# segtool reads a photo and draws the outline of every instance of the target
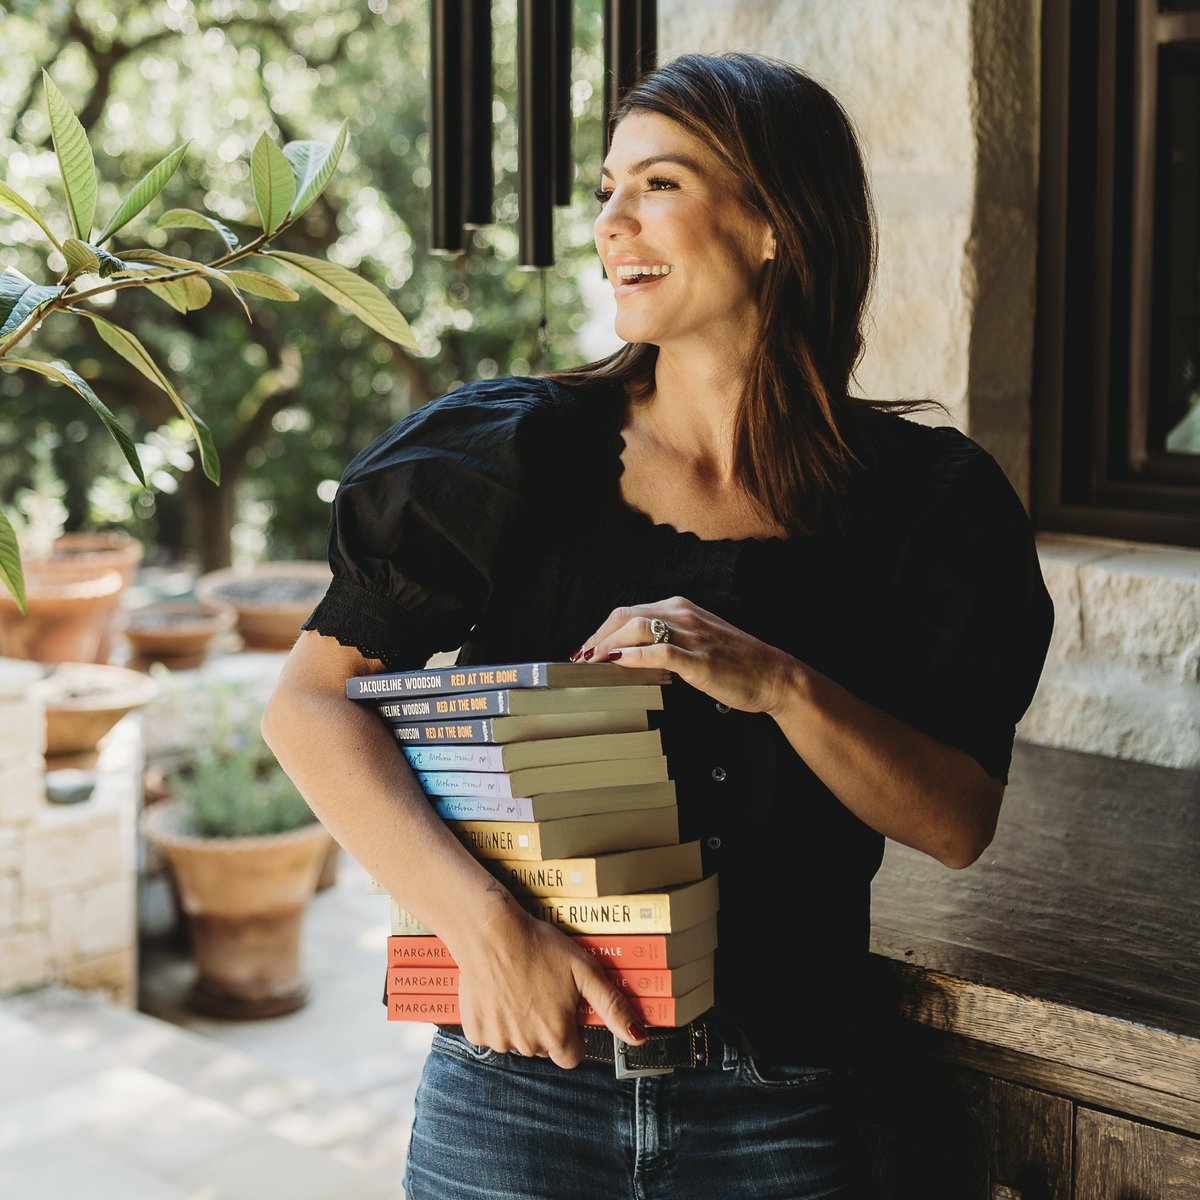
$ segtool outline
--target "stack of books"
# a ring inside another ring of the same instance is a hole
[[[703,877],[699,842],[680,843],[676,797],[658,730],[650,727],[650,713],[663,707],[661,687],[672,679],[666,670],[583,663],[525,663],[499,666],[458,667],[353,677],[347,681],[347,696],[372,705],[388,726],[436,811],[460,840],[533,914],[556,925],[601,961],[616,985],[629,995],[647,1025],[683,1025],[712,1006],[717,900],[717,876]],[[388,1017],[393,1020],[458,1021],[458,970],[440,939],[393,901],[388,953]],[[578,1014],[581,1024],[604,1023],[585,1003]]]

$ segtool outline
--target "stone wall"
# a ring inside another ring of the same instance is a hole
[[[32,686],[42,673],[36,664],[0,659],[0,995],[56,982],[104,991],[121,1004],[135,1006],[137,985],[134,819],[140,783],[141,744],[135,717],[124,721],[106,737],[97,764],[98,784],[87,801],[63,806],[47,803],[45,791],[45,715]]]
[[[886,398],[929,396],[946,404],[953,422],[991,451],[1026,504],[1030,499],[1033,342],[1036,302],[1038,95],[1040,5],[1030,0],[844,0],[836,5],[825,0],[660,0],[660,60],[687,52],[751,51],[790,60],[829,87],[847,109],[859,132],[871,174],[880,226],[879,278],[868,321],[868,348],[857,376],[861,393]],[[1041,686],[1018,734],[1031,741],[1181,767],[1200,765],[1200,551],[1088,538],[1039,537],[1043,571],[1056,603],[1056,631]],[[932,412],[917,417],[937,425],[945,419]]]

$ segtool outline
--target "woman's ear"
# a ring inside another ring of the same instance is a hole
[[[774,231],[768,229],[764,251],[764,257],[768,260],[773,260],[776,256],[776,241]]]

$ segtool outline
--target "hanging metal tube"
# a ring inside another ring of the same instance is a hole
[[[538,268],[553,266],[553,75],[552,62],[553,40],[553,10],[547,0],[518,0],[518,89],[519,93],[518,136],[519,260],[520,266]]]
[[[571,204],[575,166],[572,157],[572,128],[573,124],[572,85],[573,16],[571,0],[554,0],[553,57],[554,78],[553,85],[553,103],[554,204],[562,206]]]
[[[607,154],[610,142],[609,120],[626,92],[645,74],[654,69],[657,58],[657,0],[607,0],[604,24],[604,91],[603,116],[603,153]]]
[[[463,217],[463,0],[430,0],[431,61],[430,66],[431,100],[430,143],[432,215],[430,248],[433,253],[461,253],[465,248]]]
[[[463,110],[464,118],[463,141],[463,223],[466,228],[476,228],[493,222],[493,77],[491,0],[466,0],[463,45]]]

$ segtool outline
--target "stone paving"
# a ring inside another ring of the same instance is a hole
[[[388,1024],[380,1001],[389,910],[386,897],[366,894],[366,874],[343,854],[337,884],[313,898],[305,928],[305,961],[313,998],[300,1012],[263,1022],[223,1022],[190,1013],[182,1003],[192,974],[185,955],[166,939],[142,948],[140,1014],[119,1008],[95,996],[55,986],[0,999],[0,1196],[46,1200],[297,1200],[398,1200],[415,1088],[433,1027]]]

